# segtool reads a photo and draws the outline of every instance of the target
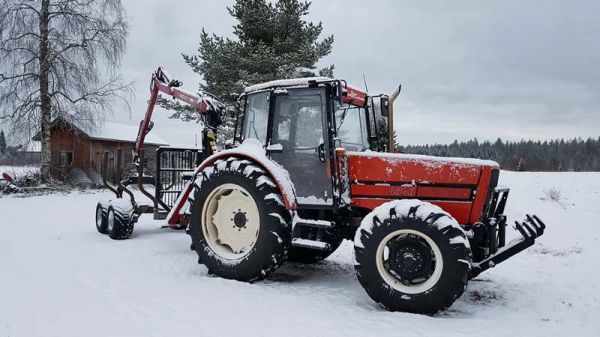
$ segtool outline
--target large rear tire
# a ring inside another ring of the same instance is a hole
[[[225,278],[249,282],[265,278],[280,266],[287,257],[291,241],[290,214],[284,207],[282,196],[271,178],[261,169],[250,161],[230,157],[227,161],[220,159],[197,175],[194,185],[193,197],[189,200],[191,213],[189,231],[192,241],[192,246],[198,254],[199,262],[207,266],[209,273]]]
[[[371,298],[391,311],[401,311],[425,314],[432,314],[449,307],[465,291],[472,259],[468,241],[464,232],[456,221],[439,207],[417,200],[401,200],[386,203],[373,210],[362,222],[355,236],[355,267],[359,281]]]

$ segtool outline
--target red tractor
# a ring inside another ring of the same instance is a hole
[[[131,202],[99,203],[97,210],[97,227],[117,239],[129,238],[138,214],[151,211],[159,218],[166,218],[169,227],[186,228],[200,262],[208,267],[209,273],[225,278],[251,282],[267,277],[287,260],[308,263],[320,261],[335,251],[344,239],[354,240],[355,266],[359,281],[371,298],[389,310],[431,314],[449,307],[465,290],[468,280],[532,245],[546,227],[536,216],[529,216],[522,222],[514,222],[521,237],[506,244],[507,219],[504,212],[509,190],[496,188],[499,175],[498,164],[491,161],[457,158],[446,158],[393,153],[393,142],[381,149],[376,119],[388,117],[388,140],[392,133],[393,103],[400,91],[400,87],[391,95],[370,96],[340,80],[325,78],[306,78],[274,81],[249,87],[241,95],[232,148],[213,153],[214,131],[222,105],[211,96],[180,95],[179,82],[171,81],[159,70],[153,77],[153,92],[146,120],[142,122],[134,155],[138,159],[157,94],[161,91],[185,100],[209,118],[204,153],[194,155],[198,166],[178,167],[159,155],[155,195],[147,194],[155,203],[151,206],[138,206],[132,196]],[[176,179],[183,183],[180,188],[173,188]],[[159,177],[170,176],[167,184]],[[183,157],[192,155],[184,150]],[[171,195],[171,202],[163,201]]]

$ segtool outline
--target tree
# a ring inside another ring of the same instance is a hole
[[[334,65],[316,71],[316,63],[331,52],[334,39],[332,35],[318,41],[323,29],[321,22],[315,24],[304,20],[311,3],[297,0],[279,0],[274,4],[265,0],[236,0],[235,4],[227,10],[237,21],[234,30],[235,39],[231,39],[209,34],[203,29],[201,33],[197,55],[183,55],[184,60],[203,80],[199,89],[212,93],[226,103],[233,105],[237,98],[231,94],[241,92],[245,86],[277,79],[314,76],[333,76]],[[164,99],[160,100],[162,106],[175,111],[171,118],[180,118],[186,120],[198,120],[199,116],[192,108]],[[227,115],[224,120],[226,137],[231,135],[231,116]]]
[[[7,146],[5,134],[3,130],[0,130],[0,154],[5,154],[7,149]]]
[[[383,151],[383,149],[387,149],[388,141],[388,133],[387,118],[376,118],[377,134],[377,138],[378,148]],[[394,146],[397,152],[403,152],[404,148],[400,146],[397,142],[397,136],[395,130],[393,134],[394,142]]]
[[[125,50],[128,29],[124,10],[119,0],[4,0],[0,10],[0,110],[0,119],[8,121],[14,133],[19,132],[29,138],[33,132],[41,131],[42,168],[41,173],[44,180],[49,178],[51,159],[50,123],[55,117],[60,117],[85,129],[94,128],[102,115],[111,110],[113,98],[120,98],[126,103],[125,97],[130,91],[130,86],[122,82],[118,74],[121,58]]]

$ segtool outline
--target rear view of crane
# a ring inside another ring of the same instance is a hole
[[[96,226],[99,233],[107,234],[113,239],[119,240],[129,238],[140,215],[146,213],[153,213],[155,219],[165,219],[176,204],[177,197],[185,184],[186,172],[191,172],[198,164],[216,151],[217,129],[221,122],[221,115],[226,107],[214,96],[204,92],[199,95],[191,93],[182,89],[182,82],[171,78],[166,71],[159,67],[152,75],[150,90],[150,97],[144,118],[140,123],[132,154],[137,173],[137,179],[130,179],[129,182],[137,182],[138,189],[153,203],[148,205],[138,203],[127,182],[122,180],[123,172],[123,154],[120,148],[117,154],[114,171],[115,175],[115,186],[108,182],[107,176],[109,161],[107,152],[104,156],[101,171],[104,186],[115,194],[116,199],[98,203],[96,209]],[[143,179],[145,170],[144,147],[146,135],[151,131],[154,125],[152,116],[160,93],[193,107],[202,116],[205,127],[202,132],[202,150],[164,147],[159,148],[157,155],[157,170],[155,179]],[[185,225],[184,220],[176,218],[169,221],[168,226],[174,228],[179,228]],[[149,192],[143,185],[150,180],[154,184],[154,194]],[[123,198],[123,194],[127,194],[127,198]]]

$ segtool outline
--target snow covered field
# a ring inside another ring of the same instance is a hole
[[[250,284],[209,277],[205,267],[196,264],[196,253],[189,250],[190,238],[183,232],[159,228],[159,223],[147,218],[141,218],[131,240],[117,242],[97,233],[93,222],[95,203],[110,196],[106,192],[61,194],[32,197],[0,197],[0,336],[330,336],[589,336],[600,336],[600,326],[600,173],[520,173],[502,172],[500,184],[512,187],[507,213],[511,219],[521,219],[526,211],[538,214],[548,225],[547,232],[534,247],[470,282],[466,293],[447,311],[434,317],[384,311],[370,300],[356,279],[352,264],[352,247],[348,241],[325,263],[312,266],[287,264],[266,281]],[[560,201],[548,200],[551,188],[561,193]]]

